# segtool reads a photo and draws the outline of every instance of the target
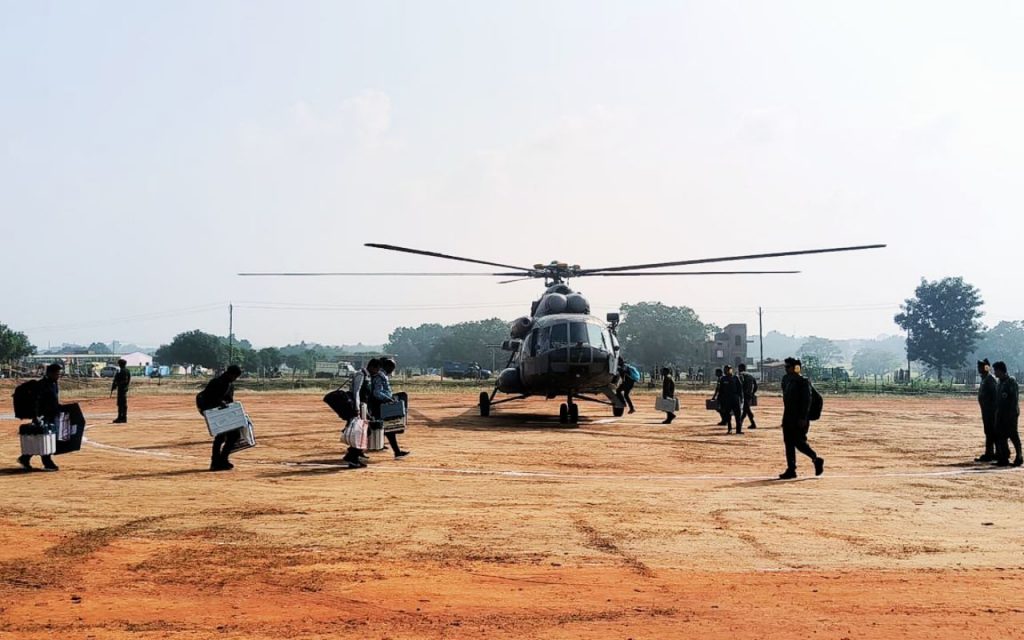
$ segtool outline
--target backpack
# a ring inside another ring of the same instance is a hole
[[[199,392],[195,398],[196,406],[200,414],[204,416],[205,406],[204,408],[205,401],[204,397],[203,392]]]
[[[808,421],[814,421],[820,419],[823,408],[823,398],[817,390],[811,385],[811,399],[810,408],[808,414]]]
[[[632,365],[626,365],[626,376],[631,380],[638,383],[641,379],[640,373],[636,367]]]
[[[39,389],[39,385],[40,381],[35,379],[24,382],[16,387],[12,396],[15,417],[19,419],[34,419],[37,417],[36,412],[36,399]]]
[[[358,412],[353,399],[352,394],[342,389],[338,389],[328,393],[323,397],[323,401],[343,420],[348,421],[357,416]]]

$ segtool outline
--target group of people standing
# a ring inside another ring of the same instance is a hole
[[[756,396],[758,388],[757,380],[747,372],[746,364],[738,364],[739,373],[735,375],[732,366],[727,365],[722,369],[716,369],[715,373],[717,380],[716,386],[711,401],[717,401],[717,410],[721,418],[719,426],[727,426],[727,433],[732,433],[732,420],[736,421],[736,435],[743,434],[743,419],[749,419],[750,429],[757,428],[752,408],[756,403]]]
[[[1008,375],[1006,363],[1001,361],[992,364],[986,359],[977,363],[981,380],[978,393],[985,437],[985,452],[974,461],[979,462],[990,462],[998,466],[1024,466],[1024,460],[1018,428],[1019,414],[1019,387],[1015,379]],[[1009,446],[1011,442],[1014,448],[1015,456],[1011,464]]]

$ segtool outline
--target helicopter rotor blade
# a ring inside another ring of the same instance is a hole
[[[488,273],[458,272],[246,272],[237,274],[238,276],[259,277],[323,277],[346,276],[370,276],[431,277],[440,276],[444,277],[457,276],[465,277],[480,276],[492,277],[497,276],[517,276],[521,273]]]
[[[677,272],[622,272],[600,273],[584,273],[577,277],[594,277],[599,276],[612,277],[629,276],[633,277],[656,276],[705,276],[728,275],[754,275],[777,274],[797,274],[802,272],[795,270],[758,270],[747,271],[740,270],[736,271],[699,271]]]
[[[370,243],[366,243],[365,246],[393,251],[440,258],[504,268],[525,272],[524,275],[532,271],[526,268],[484,261],[440,253],[390,245],[386,244]]]
[[[854,251],[881,248],[885,248],[886,244],[874,244],[854,246],[781,252],[719,257],[646,264],[621,266],[593,269],[583,269],[576,276],[589,275],[595,275],[599,273],[618,272],[666,267],[757,259],[803,255]]]
[[[499,281],[497,284],[506,284],[524,281],[536,279],[532,277],[519,278],[508,280]]]

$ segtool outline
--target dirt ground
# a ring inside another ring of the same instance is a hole
[[[638,413],[614,420],[603,406],[584,404],[578,429],[557,424],[557,402],[538,400],[498,407],[488,420],[476,416],[473,393],[413,395],[410,429],[399,438],[414,455],[395,461],[388,452],[372,453],[368,469],[341,468],[340,422],[314,393],[239,393],[255,424],[258,447],[236,454],[234,472],[208,473],[210,439],[189,394],[132,397],[129,425],[112,425],[114,401],[96,398],[82,403],[90,425],[82,452],[58,457],[60,473],[18,472],[17,422],[8,414],[0,422],[0,503],[0,638],[335,638],[760,638],[1024,638],[1024,552],[1021,510],[1024,470],[997,470],[969,462],[980,453],[980,420],[973,399],[826,398],[826,414],[812,429],[811,443],[827,461],[825,475],[816,479],[806,457],[799,461],[800,480],[781,482],[773,479],[784,467],[778,398],[762,398],[757,431],[727,436],[698,396],[685,396],[680,419],[667,427],[653,408],[653,396],[637,394]]]

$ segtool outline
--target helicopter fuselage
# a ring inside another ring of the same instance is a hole
[[[618,353],[617,339],[605,321],[587,314],[561,313],[533,318],[529,332],[518,345],[509,368],[502,371],[498,378],[497,387],[500,392],[527,395],[542,395],[550,398],[566,394],[604,392],[609,388],[616,373]]]

